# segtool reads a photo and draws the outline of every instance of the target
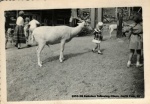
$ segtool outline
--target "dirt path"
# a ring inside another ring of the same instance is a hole
[[[43,66],[42,68],[38,67],[36,54],[35,47],[27,48],[18,50],[15,48],[10,48],[6,50],[7,58],[7,87],[8,101],[29,101],[52,100],[56,100],[60,99],[64,100],[77,99],[95,99],[108,98],[106,96],[110,97],[111,96],[117,96],[115,97],[122,96],[126,96],[125,98],[129,98],[127,96],[133,96],[144,97],[144,72],[143,68],[137,68],[134,66],[130,68],[127,68],[126,65],[128,57],[129,50],[128,49],[128,42],[126,38],[121,39],[123,40],[118,40],[113,37],[112,39],[108,39],[108,31],[104,36],[104,40],[102,43],[101,48],[104,54],[103,55],[99,55],[95,53],[92,53],[91,49],[95,46],[91,41],[93,38],[93,36],[77,37],[73,39],[70,43],[66,44],[65,53],[66,60],[61,64],[58,59],[59,55],[59,45],[54,45],[49,48],[46,46],[42,54]],[[77,97],[77,95],[85,95],[89,96],[90,95],[94,96],[94,97]],[[95,97],[95,96],[99,96],[100,97]]]

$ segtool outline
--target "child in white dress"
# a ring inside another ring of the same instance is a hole
[[[97,49],[98,54],[102,54],[102,52],[100,50],[100,44],[103,38],[102,33],[103,26],[103,22],[98,22],[98,24],[97,24],[95,29],[94,30],[94,39],[91,41],[97,44],[96,45],[95,48],[92,49],[93,52],[96,52]]]

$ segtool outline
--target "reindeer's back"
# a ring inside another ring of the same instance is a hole
[[[43,26],[36,28],[33,32],[33,34],[36,40],[39,41],[37,40],[41,40],[50,41],[48,42],[52,43],[56,41],[58,42],[59,41],[63,38],[68,37],[70,34],[70,30],[71,28],[67,26]]]

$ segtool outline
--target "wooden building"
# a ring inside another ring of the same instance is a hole
[[[25,13],[24,20],[27,16],[30,20],[32,20],[32,16],[35,15],[37,20],[43,25],[53,26],[60,25],[69,25],[69,20],[72,13],[73,11],[75,16],[76,15],[80,17],[83,17],[83,13],[87,13],[87,14],[91,20],[91,26],[94,27],[95,27],[95,25],[98,21],[102,21],[102,9],[96,8],[81,8],[83,9],[77,8],[73,8],[75,9],[53,9],[37,10],[23,10]],[[8,18],[10,18],[9,20],[10,26],[14,28],[16,23],[16,18],[17,20],[19,10],[14,10],[10,11],[6,11],[6,12],[8,15],[7,19]]]

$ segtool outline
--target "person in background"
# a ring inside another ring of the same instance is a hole
[[[25,39],[23,25],[24,27],[24,21],[23,17],[24,15],[24,11],[19,11],[19,17],[17,18],[15,30],[14,38],[16,41],[16,45],[15,45],[19,50],[21,47],[21,43],[25,43]]]
[[[33,30],[39,26],[40,26],[40,23],[36,20],[36,16],[34,14],[32,18],[33,19],[29,22],[28,26],[29,24],[29,31],[28,44],[26,45],[31,46],[33,38],[32,40],[33,37],[32,34]]]
[[[27,16],[25,19],[24,28],[24,32],[26,39],[26,44],[28,42],[29,32],[29,22],[30,20]]]
[[[98,54],[102,54],[102,52],[100,50],[100,44],[102,40],[102,32],[103,26],[103,22],[98,22],[98,24],[97,24],[95,29],[94,30],[94,39],[91,41],[97,44],[96,45],[95,48],[92,49],[93,52],[97,52],[95,51],[98,50]]]
[[[81,14],[81,19],[84,20],[88,19],[90,15],[88,14],[90,13],[85,12],[84,11],[82,16]]]
[[[142,55],[143,43],[143,30],[142,23],[142,19],[140,15],[141,14],[137,14],[134,18],[135,26],[134,25],[130,31],[130,33],[129,42],[130,40],[129,47],[130,50],[129,57],[127,64],[127,67],[130,67],[131,66],[131,62],[133,55],[135,52],[135,50],[137,54],[136,67],[140,67],[143,65],[140,63],[141,53]]]

